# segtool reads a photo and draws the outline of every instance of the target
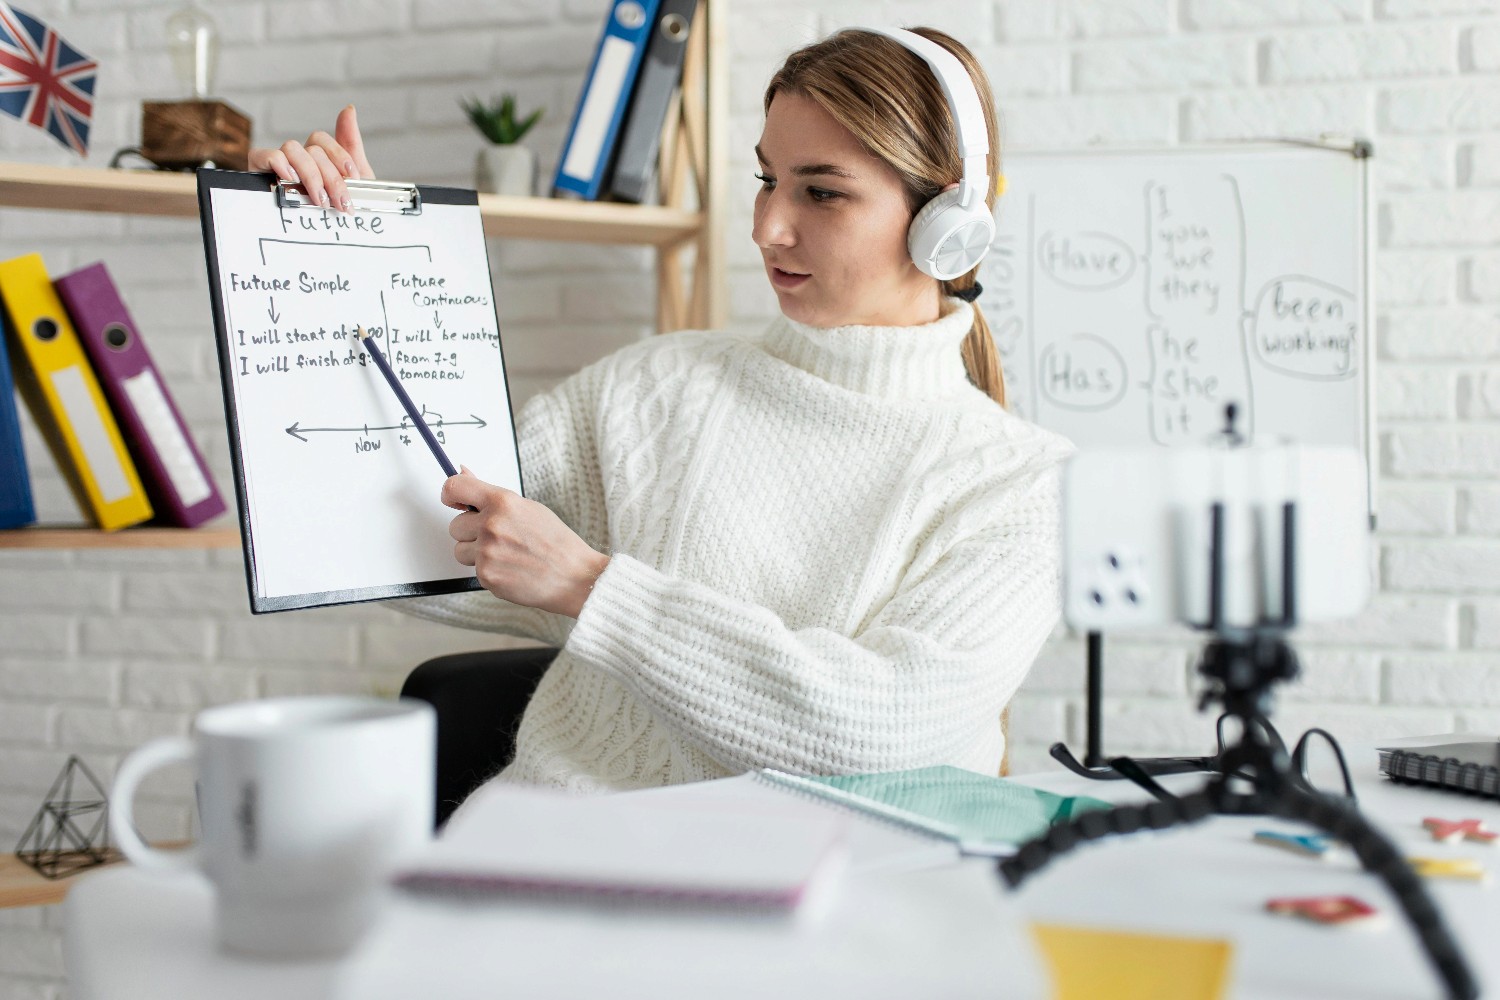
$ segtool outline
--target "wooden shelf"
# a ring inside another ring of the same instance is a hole
[[[56,879],[46,878],[13,854],[0,854],[0,908],[50,905],[62,902],[77,876],[108,866],[123,863],[124,858],[112,849],[112,859]],[[189,841],[173,840],[152,842],[155,847],[171,850],[189,846]]]
[[[0,908],[47,905],[51,905],[62,901],[77,874],[57,879],[48,879],[17,858],[14,854],[0,854]]]
[[[724,329],[728,320],[725,244],[729,104],[727,0],[702,0],[684,62],[682,85],[663,129],[657,184],[661,205],[640,205],[480,194],[479,205],[485,233],[489,237],[597,244],[650,246],[656,250],[657,330]],[[0,206],[52,211],[75,211],[196,219],[199,213],[196,178],[190,173],[74,167],[0,162]],[[0,549],[236,548],[241,544],[238,526],[193,529],[135,528],[109,533],[78,525],[44,525],[0,532]]]
[[[0,549],[58,549],[143,548],[212,549],[241,547],[241,538],[238,527],[220,527],[185,529],[175,528],[140,527],[108,532],[80,525],[44,525],[0,531]]]
[[[182,173],[70,167],[0,162],[0,206],[194,218],[199,214],[195,177]],[[700,213],[676,208],[492,195],[479,196],[486,235],[495,237],[671,247],[697,237],[704,223]]]

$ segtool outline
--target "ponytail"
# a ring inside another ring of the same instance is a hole
[[[1003,373],[998,352],[987,321],[976,301],[973,305],[973,323],[961,346],[961,353],[970,381],[1003,408],[1007,404]],[[956,291],[972,287],[975,283],[976,270],[943,285],[943,294],[950,296]]]

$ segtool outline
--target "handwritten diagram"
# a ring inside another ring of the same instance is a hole
[[[498,355],[499,337],[488,292],[462,293],[449,289],[449,277],[434,272],[432,247],[420,244],[389,246],[343,243],[336,246],[342,262],[352,249],[396,255],[373,276],[341,262],[342,270],[293,269],[284,263],[303,259],[309,248],[327,248],[327,244],[287,239],[259,240],[261,268],[251,273],[228,272],[226,304],[232,318],[249,316],[248,326],[234,325],[233,345],[237,377],[243,380],[297,376],[295,392],[348,391],[355,384],[347,370],[369,369],[358,377],[376,382],[381,378],[355,332],[359,325],[383,345],[400,381],[415,395],[426,422],[443,445],[450,427],[485,428],[489,422],[472,413],[469,420],[445,421],[440,411],[421,402],[424,386],[461,382],[487,366],[472,364],[471,349],[477,349],[485,362]],[[400,413],[398,420],[343,421],[340,427],[303,428],[301,419],[286,427],[289,436],[308,444],[314,435],[355,435],[344,442],[356,455],[377,456],[386,443],[421,447],[409,418]],[[313,325],[309,311],[319,307],[362,319]],[[410,315],[410,327],[391,323],[392,306],[399,315]],[[380,232],[386,219],[365,222]],[[294,320],[275,305],[278,294]]]
[[[218,347],[235,454],[238,492],[254,548],[253,606],[274,609],[409,593],[413,583],[441,581],[451,590],[473,574],[454,560],[446,525],[453,514],[438,499],[444,474],[356,333],[362,327],[381,350],[449,458],[487,481],[520,492],[520,472],[488,257],[477,205],[425,197],[419,214],[284,208],[266,191],[224,189],[213,191]]]
[[[1223,427],[1225,404],[1237,404],[1240,431],[1324,444],[1363,444],[1365,396],[1364,216],[1351,157],[1324,150],[1299,150],[1284,155],[1148,156],[1139,154],[1013,157],[995,247],[984,267],[981,303],[1003,358],[1012,408],[1087,445],[1199,444]]]

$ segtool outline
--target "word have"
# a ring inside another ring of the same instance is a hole
[[[256,291],[281,292],[294,290],[309,294],[318,293],[332,294],[350,291],[350,281],[337,273],[330,279],[319,278],[306,271],[302,271],[297,276],[295,290],[291,278],[267,277],[256,275],[243,276],[234,271],[230,273],[230,291]]]
[[[1072,271],[1101,272],[1113,276],[1128,273],[1131,261],[1128,251],[1123,252],[1115,247],[1095,248],[1075,248],[1069,239],[1065,238],[1055,243],[1048,243],[1041,252],[1044,265],[1050,270],[1065,273]]]
[[[1122,240],[1103,232],[1079,232],[1057,237],[1047,233],[1038,249],[1038,258],[1043,271],[1065,285],[1086,290],[1100,290],[1120,284],[1132,274],[1136,265],[1136,252]]]

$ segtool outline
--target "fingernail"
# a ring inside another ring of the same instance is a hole
[[[357,176],[357,169],[352,159],[345,162],[343,166],[343,170],[346,176],[351,178]]]
[[[346,212],[351,211],[352,207],[352,200],[347,194],[341,198],[341,209]]]
[[[331,201],[328,192],[325,190],[320,193],[319,202],[323,207],[330,207]]]

